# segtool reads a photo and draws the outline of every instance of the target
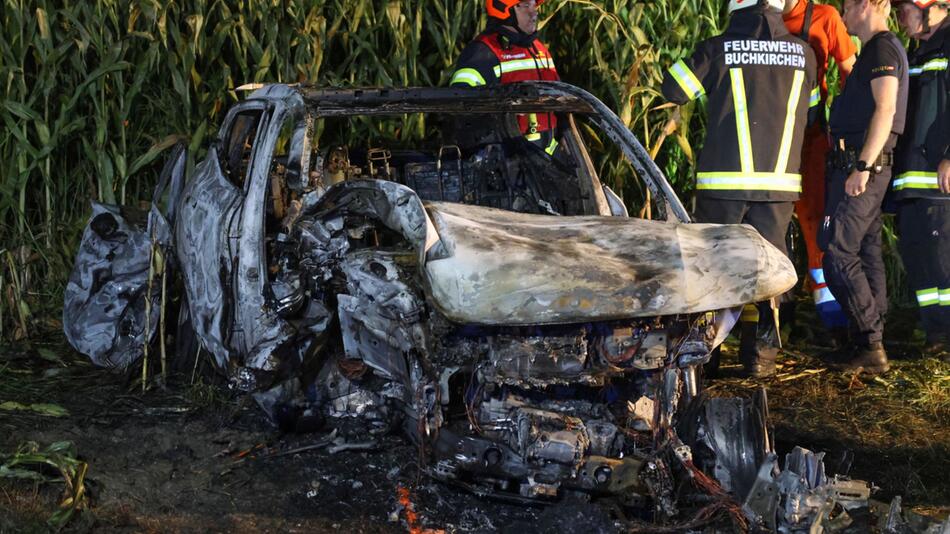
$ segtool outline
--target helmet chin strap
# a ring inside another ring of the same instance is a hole
[[[931,6],[928,6],[922,10],[922,16],[923,26],[922,33],[925,35],[930,33],[931,29],[929,21],[930,16],[930,12]]]
[[[526,46],[532,42],[537,35],[537,31],[530,34],[526,33],[519,27],[516,14],[512,11],[507,19],[503,20],[495,18],[490,18],[489,25],[503,26],[507,29],[513,31],[518,37],[512,36],[518,45]]]

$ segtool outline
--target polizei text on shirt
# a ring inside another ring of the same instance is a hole
[[[770,65],[786,66],[798,68],[805,68],[806,63],[804,46],[800,44],[786,41],[740,40],[724,41],[725,65]]]

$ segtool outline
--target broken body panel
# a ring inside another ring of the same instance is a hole
[[[803,507],[779,517],[780,505],[748,497],[770,480],[759,472],[775,460],[758,404],[703,404],[700,369],[737,320],[737,305],[772,298],[793,286],[797,279],[791,261],[747,226],[693,224],[667,181],[635,137],[603,103],[581,89],[557,81],[488,88],[333,90],[276,85],[263,88],[228,112],[217,140],[195,170],[182,195],[174,240],[186,292],[191,329],[235,387],[251,392],[277,421],[320,414],[342,429],[356,423],[361,440],[399,429],[422,448],[430,475],[480,493],[516,501],[552,501],[568,493],[616,495],[659,519],[673,517],[681,505],[674,477],[703,478],[697,464],[716,479],[705,488],[722,503],[745,503],[745,516],[767,528],[804,525]],[[317,146],[312,141],[318,120],[357,117],[400,117],[413,113],[448,115],[459,122],[476,117],[428,152],[384,147]],[[651,194],[661,220],[629,219],[617,197],[600,183],[576,121],[582,118],[614,141]],[[518,114],[560,113],[560,148],[552,158],[521,138],[513,117]],[[799,495],[825,487],[820,477],[814,479]]]

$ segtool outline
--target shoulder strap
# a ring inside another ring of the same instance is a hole
[[[499,41],[499,35],[496,33],[484,33],[476,39],[486,45],[500,61],[502,54],[502,47]]]
[[[538,51],[543,53],[545,56],[550,57],[550,53],[545,44],[539,39],[535,39],[533,43],[534,48]]]
[[[809,40],[810,29],[812,22],[813,15],[814,5],[812,0],[807,0],[802,28],[799,37],[807,43]]]

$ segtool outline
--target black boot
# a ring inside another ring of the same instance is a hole
[[[926,342],[922,350],[923,356],[936,359],[940,359],[946,362],[950,362],[950,344],[941,337],[928,334]]]
[[[703,367],[703,377],[709,379],[714,379],[719,377],[719,373],[721,358],[721,345],[715,348],[711,353],[710,360]]]
[[[873,342],[866,344],[860,344],[856,346],[854,351],[849,356],[829,361],[829,367],[842,371],[862,371],[869,374],[880,374],[889,371],[889,365],[886,353],[881,342]]]
[[[740,375],[744,377],[758,379],[771,377],[776,374],[776,361],[774,355],[771,357],[765,354],[760,354],[756,357],[748,358],[739,357],[742,360],[743,368]]]
[[[776,374],[776,360],[778,352],[777,332],[774,326],[774,321],[768,320],[761,320],[761,314],[759,322],[741,322],[739,358],[743,366],[741,376],[758,379],[770,377]]]
[[[852,355],[854,349],[851,340],[851,335],[847,328],[839,328],[830,329],[829,341],[831,345],[831,349],[823,351],[819,354],[823,360],[829,361],[848,360]]]
[[[851,336],[847,327],[837,327],[830,330],[831,341],[833,346],[833,350],[842,351],[851,346]]]

